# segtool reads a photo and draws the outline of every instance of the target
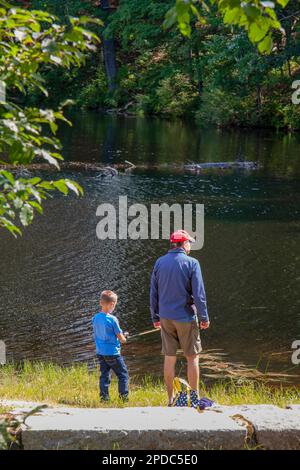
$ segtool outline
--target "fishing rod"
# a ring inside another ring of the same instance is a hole
[[[125,332],[125,335],[128,341],[132,339],[135,339],[140,337],[146,335],[159,331],[160,331],[160,328],[154,328],[154,329],[143,331],[143,332],[132,335],[129,335],[128,332]]]
[[[133,339],[146,335],[159,331],[160,331],[160,328],[154,328],[154,329],[143,331],[143,332],[132,335],[128,335],[127,338],[128,341],[132,339]]]

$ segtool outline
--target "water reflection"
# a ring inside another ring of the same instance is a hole
[[[103,116],[90,112],[83,115],[77,114],[69,116],[75,125],[71,128],[66,126],[61,133],[66,158],[70,160],[104,162],[104,163],[123,162],[127,159],[136,164],[150,164],[148,165],[171,163],[232,161],[237,159],[242,160],[258,161],[263,165],[265,174],[276,173],[288,175],[300,175],[299,145],[300,141],[299,133],[289,134],[267,130],[231,129],[233,130],[210,129],[204,130],[181,121],[162,121],[156,118],[131,118],[119,116]]]

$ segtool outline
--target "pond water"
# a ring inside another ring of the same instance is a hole
[[[6,341],[9,359],[17,361],[27,359],[53,360],[65,364],[77,361],[93,361],[94,355],[90,321],[97,309],[99,293],[107,287],[119,293],[118,315],[122,326],[134,334],[152,327],[149,314],[149,280],[154,261],[169,248],[165,240],[98,240],[96,236],[97,206],[105,201],[117,204],[120,195],[127,195],[129,203],[140,202],[148,206],[152,203],[201,203],[205,205],[205,240],[203,249],[192,253],[200,261],[205,281],[211,324],[211,329],[201,334],[204,349],[220,349],[228,355],[229,360],[270,370],[289,371],[300,377],[300,367],[291,364],[292,342],[300,338],[299,264],[300,256],[300,185],[299,136],[279,134],[270,131],[200,130],[187,123],[141,118],[125,118],[88,113],[73,116],[74,126],[61,132],[66,160],[113,163],[128,160],[137,164],[162,164],[158,170],[143,168],[111,178],[100,178],[94,173],[68,172],[63,174],[80,182],[86,192],[83,198],[55,196],[45,204],[44,216],[37,216],[32,226],[25,230],[22,238],[15,240],[8,234],[0,232],[0,338]],[[157,332],[123,347],[132,373],[161,373],[160,339]],[[231,161],[238,158],[260,162],[262,169],[256,172],[211,172],[198,175],[175,172],[163,164],[176,162]]]

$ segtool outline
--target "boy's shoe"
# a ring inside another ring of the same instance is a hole
[[[119,396],[122,401],[124,402],[128,402],[129,400],[129,399],[128,395],[121,395]]]
[[[107,402],[111,399],[110,398],[109,396],[100,396],[100,401]]]

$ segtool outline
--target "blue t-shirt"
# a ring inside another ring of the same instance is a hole
[[[106,314],[103,312],[99,312],[94,316],[92,321],[93,325],[94,334],[94,338],[96,346],[96,354],[103,355],[111,356],[120,355],[121,351],[121,345],[116,335],[122,333],[119,323],[116,317],[110,314]]]

